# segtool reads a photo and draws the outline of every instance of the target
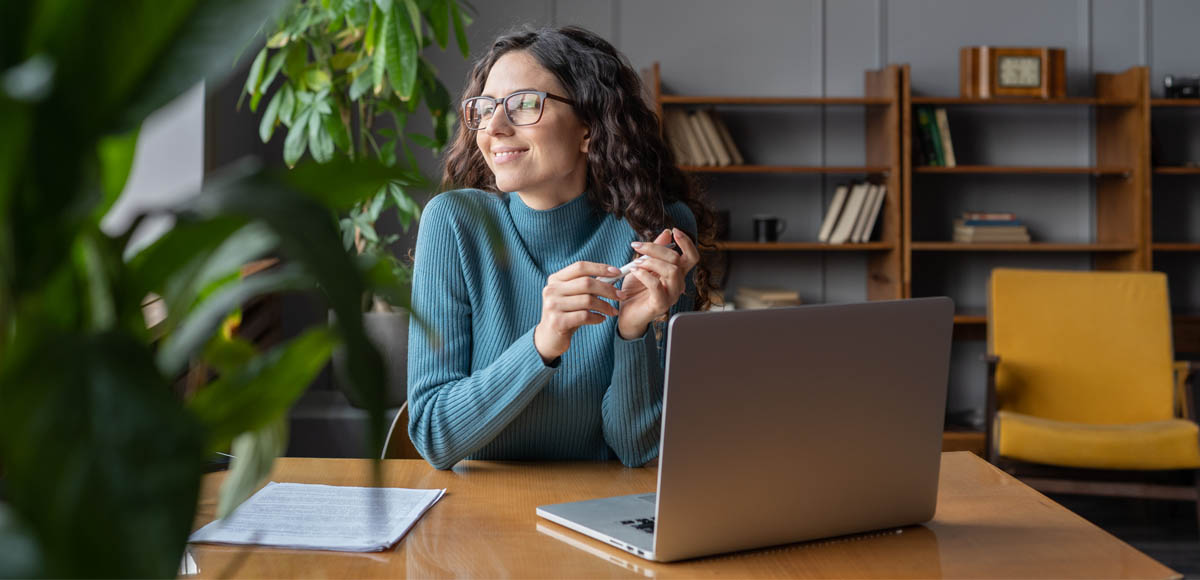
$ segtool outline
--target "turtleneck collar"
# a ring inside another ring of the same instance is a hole
[[[574,255],[594,233],[601,217],[595,212],[585,192],[568,202],[548,210],[535,210],[526,205],[516,192],[507,193],[509,210],[518,233],[528,252],[542,266],[556,264]]]

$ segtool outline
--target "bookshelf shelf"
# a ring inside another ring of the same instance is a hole
[[[1151,107],[1200,107],[1200,99],[1160,99],[1151,99]]]
[[[887,175],[889,171],[888,166],[793,166],[771,165],[731,165],[727,166],[680,166],[681,170],[693,173],[713,173],[758,174],[844,174],[849,175],[856,174]]]
[[[987,318],[986,314],[956,313],[954,317],[954,325],[982,325],[986,326],[987,322]]]
[[[1138,245],[1134,243],[1049,243],[1043,242],[1021,243],[972,243],[950,242],[911,242],[910,247],[912,251],[943,252],[971,252],[975,251],[992,252],[1132,252],[1138,250]]]
[[[1156,242],[1152,244],[1152,251],[1159,252],[1200,252],[1200,243],[1188,243],[1166,242]]]
[[[664,105],[748,105],[789,106],[853,106],[860,105],[883,106],[891,105],[894,101],[889,98],[857,97],[764,97],[742,96],[702,96],[668,95],[660,95],[659,102]]]
[[[1160,175],[1200,175],[1200,166],[1160,166],[1153,169],[1153,173]]]
[[[1138,100],[1134,99],[1099,97],[1073,97],[1054,99],[1024,98],[994,98],[988,99],[936,96],[915,96],[910,98],[913,105],[970,106],[996,106],[1029,105],[1061,106],[1065,105],[1113,107],[1131,107],[1138,104]]]
[[[954,167],[928,166],[915,166],[912,170],[916,173],[941,174],[1029,174],[1034,175],[1045,174],[1111,176],[1128,177],[1134,169],[1126,167],[1079,167],[1057,166],[1003,166],[981,165],[959,165]]]
[[[894,244],[883,242],[832,244],[816,242],[760,242],[738,241],[716,242],[717,249],[724,251],[829,251],[890,251],[895,249]]]

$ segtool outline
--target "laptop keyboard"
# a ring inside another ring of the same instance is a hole
[[[650,534],[654,534],[655,524],[655,519],[652,517],[648,518],[641,518],[621,521],[620,523]]]

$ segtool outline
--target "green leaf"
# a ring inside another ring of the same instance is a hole
[[[380,190],[367,207],[365,213],[367,219],[373,223],[378,220],[388,198],[384,193],[386,192]]]
[[[236,336],[226,338],[222,333],[217,333],[205,347],[203,353],[203,360],[217,370],[220,375],[227,375],[235,373],[240,369],[251,363],[258,353],[252,343]]]
[[[112,330],[117,322],[117,307],[112,289],[112,277],[116,268],[114,262],[119,262],[119,252],[106,255],[101,242],[87,232],[83,232],[76,238],[73,250],[76,268],[80,273],[80,279],[84,283],[87,296],[87,311],[89,315],[88,325],[92,330],[103,331]]]
[[[303,155],[308,145],[308,132],[306,128],[309,121],[308,120],[312,113],[311,108],[305,108],[295,117],[284,144],[284,161],[289,167],[293,167]]]
[[[287,51],[277,51],[268,62],[264,76],[260,86],[261,91],[265,92],[271,86],[286,60],[287,55]]]
[[[260,94],[260,86],[267,55],[267,50],[265,47],[259,51],[250,68],[245,85],[245,92],[251,95],[252,99],[251,104],[251,110],[255,112],[258,100],[256,99]]]
[[[286,55],[283,69],[287,77],[295,82],[299,83],[308,67],[308,50],[304,43],[295,43],[288,46],[285,50]]]
[[[327,71],[317,68],[307,70],[304,76],[304,81],[310,90],[317,91],[328,90],[331,84],[331,76]]]
[[[349,97],[351,101],[357,101],[372,88],[373,80],[373,70],[368,70],[354,78],[349,89]]]
[[[344,151],[350,152],[350,134],[344,122],[344,118],[340,109],[334,114],[328,115],[323,118],[325,133],[331,137],[334,145]]]
[[[163,294],[169,279],[180,279],[181,265],[205,259],[238,230],[243,226],[243,221],[229,218],[201,221],[181,220],[170,230],[149,246],[142,250],[129,261],[129,275],[136,287],[143,293],[154,292]]]
[[[449,8],[447,5],[447,0],[433,0],[430,4],[425,14],[438,46],[444,50],[447,46],[449,35]]]
[[[291,127],[293,123],[293,116],[296,111],[296,101],[295,92],[290,84],[286,84],[278,91],[283,94],[278,116],[279,120],[286,126]]]
[[[375,3],[383,13],[387,13],[391,11],[393,6],[393,0],[375,0]]]
[[[238,506],[252,495],[266,479],[270,472],[275,458],[286,452],[288,427],[285,419],[279,419],[260,429],[239,435],[233,442],[231,451],[236,458],[231,461],[229,474],[220,487],[217,514],[218,519],[226,517]]]
[[[260,139],[264,143],[269,142],[273,134],[279,114],[280,105],[283,100],[283,95],[285,91],[279,90],[273,95],[266,108],[260,121],[259,132]]]
[[[389,191],[397,207],[397,214],[402,226],[403,230],[407,232],[413,221],[419,220],[421,212],[419,205],[395,182],[389,185]]]
[[[162,343],[157,354],[157,364],[162,373],[169,376],[180,372],[190,358],[200,353],[203,346],[216,330],[227,315],[251,298],[267,293],[288,290],[298,290],[308,286],[308,281],[298,266],[288,265],[276,270],[262,273],[240,281],[236,284],[224,289],[197,306]]]
[[[189,403],[189,407],[207,428],[210,434],[210,450],[222,450],[239,434],[260,429],[285,416],[285,412],[305,390],[325,365],[337,340],[332,331],[327,328],[318,326],[256,358],[235,372],[223,375],[217,380],[198,392]]]
[[[375,51],[377,35],[379,27],[378,10],[373,2],[370,7],[370,11],[364,34],[363,45],[363,49],[368,55]]]
[[[377,34],[372,66],[372,82],[374,94],[378,95],[383,91],[384,74],[388,66],[389,52],[388,46],[391,41],[390,38],[395,35],[395,27],[393,23],[393,12],[389,10],[384,13],[382,24],[378,34]]]
[[[266,45],[268,48],[277,49],[282,48],[288,44],[290,37],[286,31],[280,31],[275,34],[267,41]]]
[[[405,7],[407,11],[408,20],[411,27],[415,40],[415,46],[418,52],[424,44],[422,19],[421,18],[421,11],[414,0],[404,0]]]
[[[457,0],[449,0],[451,15],[454,27],[455,35],[458,46],[463,58],[470,58],[470,53],[468,41],[465,30],[466,23],[463,21],[470,19],[462,14],[457,4]]]
[[[334,149],[333,139],[324,128],[323,121],[324,116],[315,111],[310,114],[308,123],[309,143],[309,148],[314,160],[320,163],[326,163],[333,159]]]
[[[402,100],[407,101],[413,98],[418,65],[419,49],[416,38],[413,32],[413,24],[410,20],[407,12],[396,5],[393,9],[393,16],[392,20],[396,34],[389,36],[387,60],[388,75],[394,89]]]
[[[138,128],[123,134],[110,136],[100,139],[97,145],[97,149],[100,163],[103,199],[93,214],[98,217],[104,216],[121,195],[130,172],[136,150],[136,145],[139,133]]]

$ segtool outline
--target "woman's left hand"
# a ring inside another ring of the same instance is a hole
[[[632,340],[644,335],[650,322],[666,315],[686,289],[686,276],[699,261],[699,253],[693,242],[682,230],[676,228],[672,230],[665,230],[651,243],[633,242],[633,249],[645,258],[625,279],[620,293],[621,298],[618,319],[618,331],[625,340]],[[673,239],[682,254],[666,247]]]

